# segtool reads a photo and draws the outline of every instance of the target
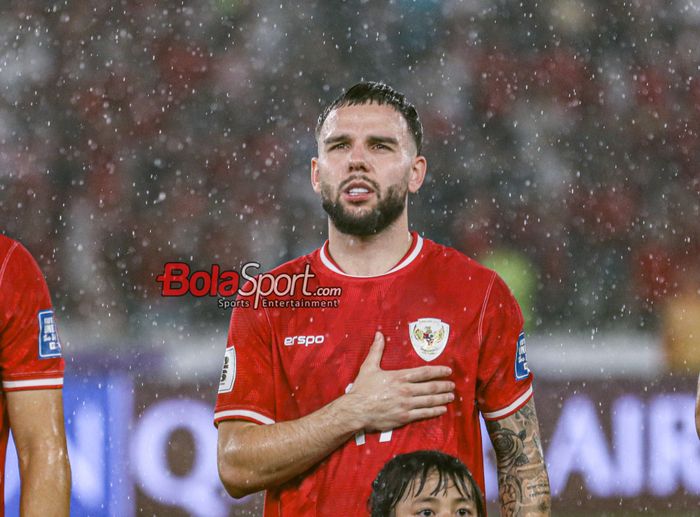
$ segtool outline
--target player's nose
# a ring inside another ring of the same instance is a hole
[[[359,171],[357,170],[368,171],[368,166],[366,152],[364,146],[358,145],[354,145],[351,150],[349,154],[348,168],[349,172]]]
[[[361,172],[367,172],[368,168],[367,163],[363,160],[350,160],[348,164],[348,172],[351,173],[360,171]]]

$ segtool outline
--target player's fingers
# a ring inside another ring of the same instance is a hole
[[[450,403],[454,400],[454,394],[450,393],[443,393],[441,394],[412,397],[410,400],[410,407],[414,409],[429,408],[443,406]]]
[[[412,396],[417,396],[430,395],[454,392],[455,384],[450,381],[426,381],[428,382],[412,383],[408,384],[410,392]]]
[[[408,420],[406,423],[415,421],[425,419],[441,416],[447,412],[446,406],[435,406],[437,407],[421,408],[413,409],[408,412]]]
[[[451,375],[452,371],[449,367],[443,366],[424,366],[415,368],[403,370],[400,371],[400,379],[409,382],[423,382]]]
[[[367,356],[362,366],[371,366],[379,368],[383,352],[384,346],[384,337],[381,332],[377,331],[375,334],[373,342],[370,348]]]

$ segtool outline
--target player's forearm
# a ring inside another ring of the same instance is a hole
[[[59,517],[68,517],[70,503],[71,475],[68,457],[65,447],[50,448],[45,445],[33,451],[28,451],[20,457],[21,494],[20,505],[20,514],[24,517],[36,517],[49,515]]]
[[[539,437],[539,426],[532,398],[524,407],[512,416],[486,424],[496,453],[497,461],[499,496],[502,516],[513,517],[529,517],[550,516],[551,500],[549,482]]]
[[[222,433],[222,424],[220,424],[218,451],[219,474],[223,483],[230,495],[239,498],[251,493],[279,485],[301,474],[326,457],[349,439],[354,433],[362,428],[362,424],[353,417],[353,412],[346,410],[348,406],[342,397],[311,414],[296,420],[267,425],[252,425],[240,427],[232,433]]]

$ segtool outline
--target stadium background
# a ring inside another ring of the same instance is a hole
[[[555,515],[693,515],[700,511],[700,443],[694,435],[691,405],[700,356],[695,336],[700,335],[700,145],[700,3],[692,0],[617,1],[577,0],[528,1],[258,2],[236,0],[83,2],[5,1],[0,8],[0,231],[22,241],[37,258],[47,278],[57,311],[67,362],[66,405],[74,480],[73,515],[258,515],[259,496],[233,505],[217,484],[211,416],[229,316],[212,298],[161,298],[155,278],[167,261],[184,261],[201,270],[215,263],[231,270],[252,259],[268,268],[319,246],[325,235],[325,218],[308,184],[308,163],[315,150],[313,129],[319,110],[343,88],[361,79],[383,80],[404,91],[417,106],[425,128],[429,180],[410,206],[413,227],[431,239],[453,246],[497,269],[513,288],[527,316],[529,362],[537,377],[537,401],[555,498]],[[16,482],[6,484],[10,509],[16,507]]]

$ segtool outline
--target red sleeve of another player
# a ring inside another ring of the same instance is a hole
[[[233,309],[215,411],[215,424],[223,420],[234,419],[241,419],[263,424],[270,424],[275,422],[274,399],[274,382],[272,372],[272,344],[270,328],[263,308],[255,309],[251,307],[247,308],[242,307]]]
[[[3,294],[0,298],[0,366],[3,391],[62,388],[63,383],[64,364],[47,286],[38,266],[27,250],[16,242],[5,257],[0,258],[0,290]]]
[[[479,328],[481,340],[477,377],[477,404],[485,419],[495,420],[509,416],[518,410],[528,401],[532,394],[532,376],[527,365],[525,353],[525,338],[523,330],[523,317],[519,306],[507,286],[495,273],[485,298]]]

